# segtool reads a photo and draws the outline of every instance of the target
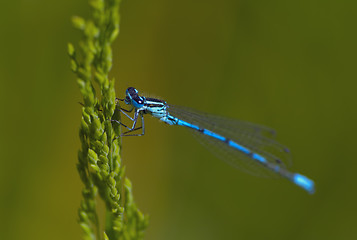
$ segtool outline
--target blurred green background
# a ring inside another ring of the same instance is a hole
[[[127,168],[127,176],[132,180],[137,204],[144,213],[150,214],[150,225],[145,239],[357,239],[356,145],[356,35],[356,2],[311,0],[293,1],[278,0],[164,1],[123,0],[121,7],[121,32],[114,46],[114,61],[111,75],[116,78],[117,95],[122,97],[127,86],[133,86],[146,93],[156,94],[171,103],[192,107],[203,111],[271,126],[278,131],[278,140],[291,148],[294,159],[293,169],[315,179],[317,191],[312,197],[288,181],[257,178],[238,171],[218,160],[191,137],[189,132],[179,128],[169,127],[150,117],[146,118],[146,136],[123,139],[123,160]],[[81,231],[76,221],[82,186],[76,171],[77,153],[79,146],[78,130],[81,114],[81,97],[67,58],[67,42],[77,43],[81,35],[71,27],[70,17],[74,15],[89,16],[87,0],[74,1],[16,0],[1,3],[0,74],[1,83],[0,92],[1,100],[0,239],[81,239]]]

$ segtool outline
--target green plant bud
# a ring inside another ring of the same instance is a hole
[[[91,164],[88,166],[90,166],[92,170],[96,172],[100,172],[100,168],[95,164]]]
[[[78,68],[76,61],[72,59],[70,62],[71,66],[71,69],[74,73],[75,72],[79,69]]]
[[[93,146],[96,151],[97,152],[101,152],[104,146],[102,142],[98,140],[96,140],[93,145],[95,146]]]
[[[105,154],[107,157],[109,153],[109,149],[108,145],[104,145],[102,150],[103,154]]]
[[[84,33],[87,37],[92,38],[97,37],[99,33],[99,29],[97,28],[93,22],[94,21],[88,21],[85,27],[84,32]]]
[[[99,159],[102,163],[107,164],[108,162],[108,158],[106,156],[102,155],[101,156],[100,154]]]
[[[72,23],[74,27],[80,30],[83,30],[85,27],[86,26],[85,21],[84,19],[78,16],[73,16],[72,19]]]
[[[74,57],[75,55],[75,50],[74,46],[70,43],[69,42],[67,47],[69,56]]]
[[[97,155],[92,149],[88,149],[88,156],[91,163],[95,163],[95,165],[98,160],[99,160]]]

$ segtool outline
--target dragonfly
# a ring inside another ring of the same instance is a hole
[[[120,121],[114,120],[127,129],[121,136],[141,136],[145,134],[144,115],[150,115],[169,125],[181,126],[190,129],[199,140],[205,146],[215,154],[219,158],[236,168],[249,173],[253,175],[265,177],[284,177],[311,194],[315,192],[315,186],[314,181],[301,174],[292,172],[287,169],[291,166],[291,155],[289,150],[283,145],[279,143],[274,139],[276,133],[273,129],[253,123],[221,117],[200,112],[189,108],[167,104],[165,100],[141,96],[136,88],[130,86],[126,91],[126,96],[122,99],[116,99],[125,103],[129,108],[127,109],[120,107],[120,111],[132,122],[131,126]],[[134,111],[133,118],[128,114]]]

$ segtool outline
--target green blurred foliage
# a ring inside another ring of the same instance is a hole
[[[211,155],[184,129],[168,127],[147,116],[146,121],[147,134],[140,138],[124,138],[123,143],[123,160],[133,184],[134,196],[142,211],[150,214],[150,224],[146,239],[351,239],[357,238],[355,175],[357,164],[355,157],[354,137],[356,132],[356,70],[355,1],[294,1],[163,1],[123,0],[121,7],[121,32],[115,44],[112,77],[116,77],[117,95],[122,97],[127,86],[134,86],[144,92],[156,94],[171,103],[189,106],[200,110],[268,125],[278,130],[278,140],[290,147],[294,158],[294,170],[305,174],[316,181],[316,193],[311,196],[287,181],[256,178],[231,168]],[[88,9],[86,1],[33,1],[7,1],[2,4],[0,49],[1,142],[0,197],[0,239],[80,239],[81,232],[76,220],[82,187],[75,167],[79,145],[78,131],[81,113],[81,97],[67,57],[67,41],[76,42],[81,35],[72,28],[70,19],[74,15],[86,16]]]

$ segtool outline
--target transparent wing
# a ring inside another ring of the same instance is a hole
[[[200,112],[184,107],[169,105],[168,112],[173,116],[185,121],[221,135],[237,143],[266,158],[268,164],[266,166],[254,160],[248,155],[241,152],[221,141],[203,134],[199,131],[191,130],[201,143],[211,151],[219,158],[233,166],[241,170],[257,176],[270,177],[280,176],[271,169],[279,169],[282,174],[288,173],[285,169],[291,166],[291,156],[289,151],[286,147],[274,140],[275,135],[275,131],[267,127],[238,120],[229,119]]]

